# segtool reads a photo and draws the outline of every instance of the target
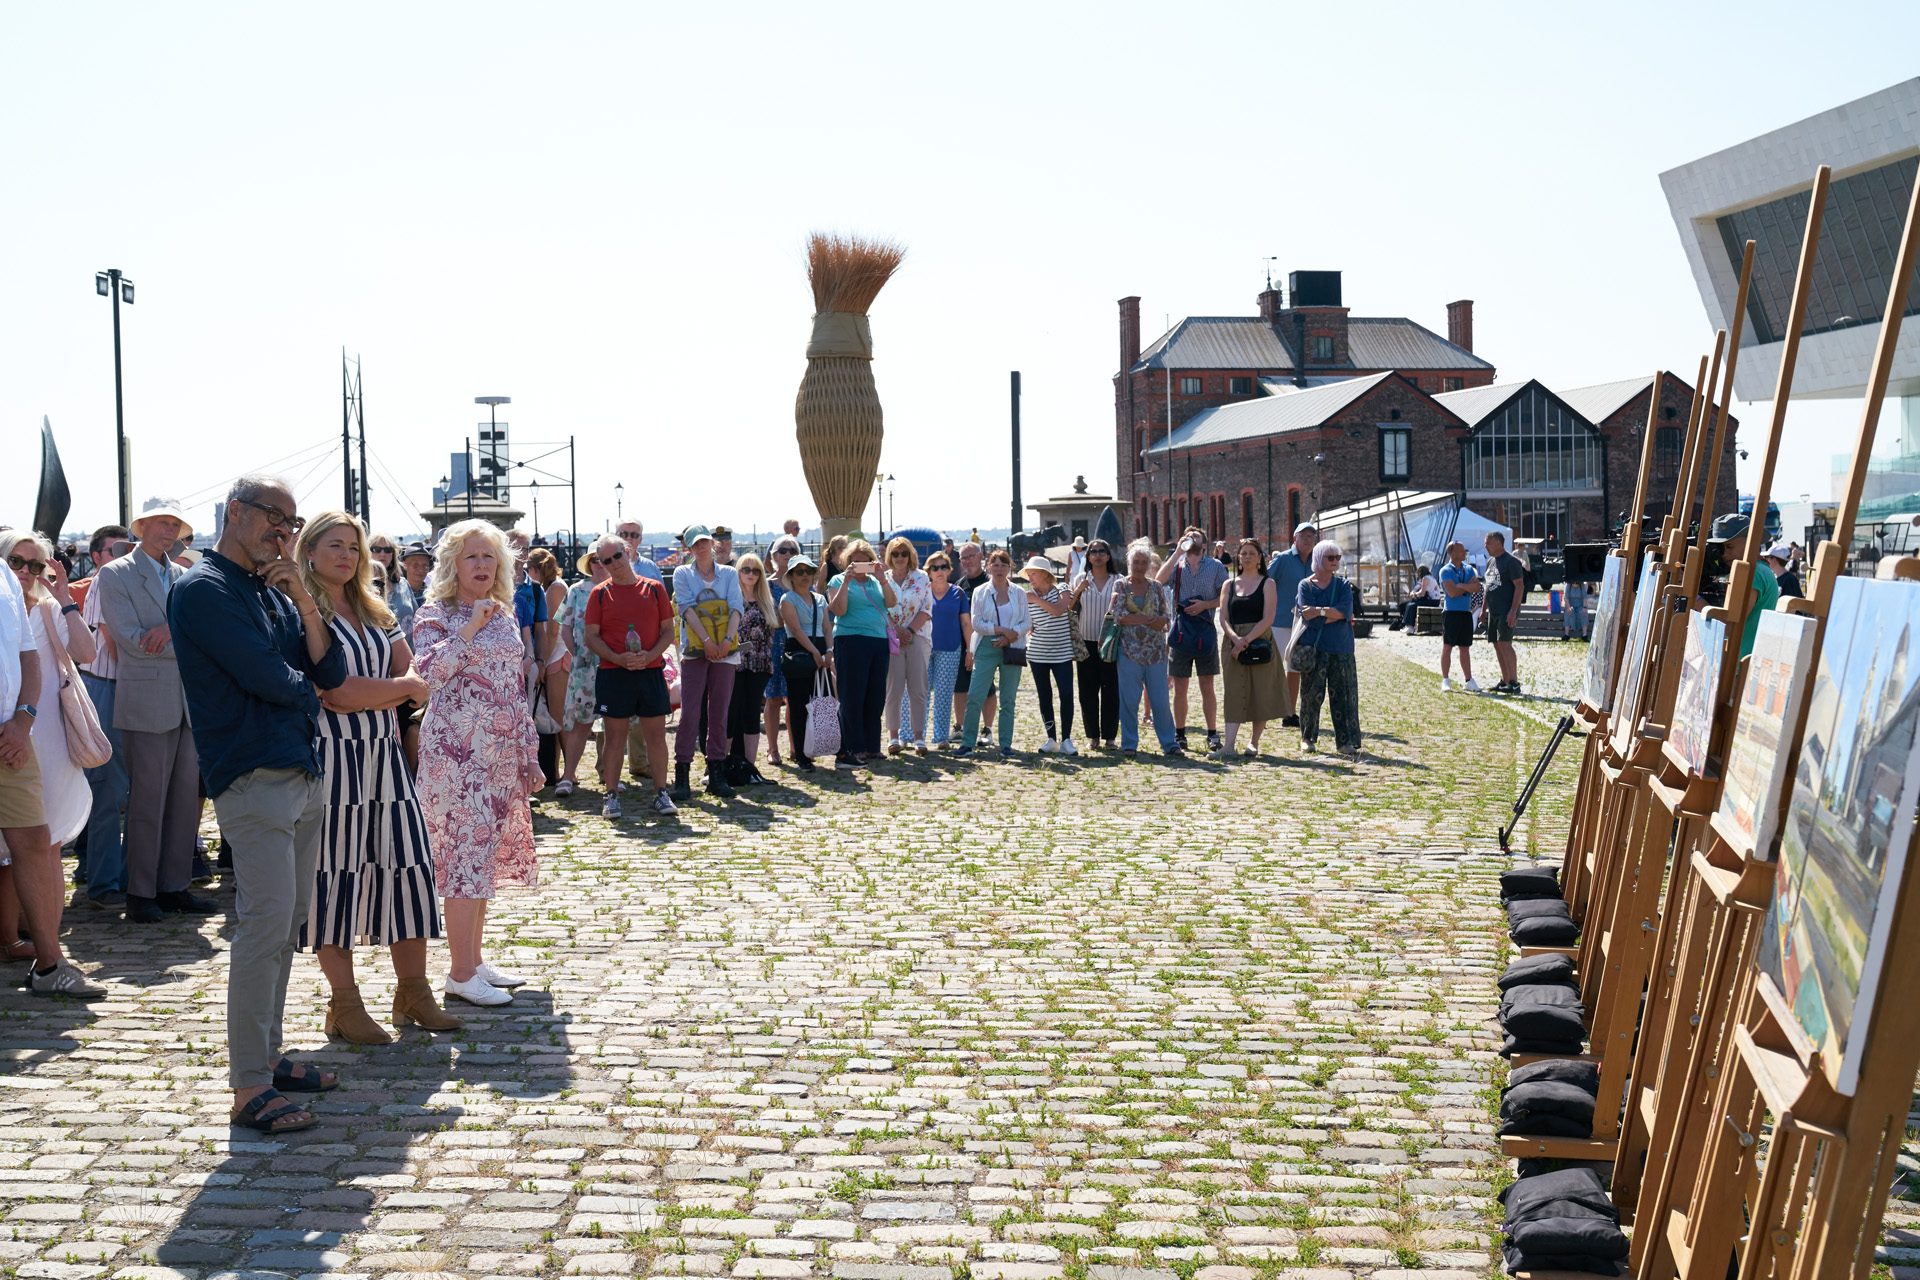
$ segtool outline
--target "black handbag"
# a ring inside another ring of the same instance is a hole
[[[1270,637],[1264,635],[1250,640],[1237,655],[1237,661],[1243,666],[1255,666],[1268,664],[1274,660],[1274,649]]]

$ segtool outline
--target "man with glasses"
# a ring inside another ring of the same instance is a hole
[[[129,795],[127,764],[120,733],[113,723],[119,661],[111,632],[104,624],[99,594],[90,589],[102,569],[134,548],[127,529],[109,524],[94,531],[88,546],[94,574],[70,588],[82,606],[80,615],[96,635],[96,658],[78,668],[113,754],[109,763],[85,770],[92,794],[92,808],[86,832],[85,881],[89,902],[96,908],[119,911],[125,909],[125,851],[123,841],[123,810]]]
[[[320,691],[340,687],[346,677],[345,657],[289,554],[304,523],[284,480],[249,475],[235,482],[228,494],[223,531],[216,547],[180,580],[169,606],[202,770],[223,831],[231,845],[237,889],[227,1008],[231,1086],[236,1096],[233,1123],[270,1134],[311,1128],[318,1121],[283,1094],[326,1090],[338,1084],[336,1076],[282,1057],[284,1002],[298,936],[308,916],[326,797],[316,748]]]
[[[643,534],[643,526],[638,520],[626,519],[617,523],[615,531],[627,549],[630,568],[637,576],[650,579],[665,585],[661,573],[650,557],[642,554],[641,542]]]
[[[168,617],[170,597],[186,570],[170,558],[176,542],[191,532],[189,520],[172,499],[150,498],[130,527],[138,546],[100,568],[98,585],[88,594],[99,597],[100,613],[117,662],[112,724],[120,731],[129,787],[125,827],[125,918],[129,923],[156,924],[168,913],[213,914],[218,904],[190,890],[201,806],[196,748]]]
[[[664,817],[678,812],[667,788],[665,720],[671,709],[670,693],[665,679],[663,654],[674,638],[672,601],[659,581],[638,576],[621,538],[601,535],[590,554],[607,570],[608,578],[591,589],[584,613],[586,646],[600,659],[595,681],[595,711],[604,719],[605,739],[598,766],[606,793],[602,815],[615,819],[623,816],[618,793],[620,763],[633,717],[638,717],[655,790],[651,810]]]

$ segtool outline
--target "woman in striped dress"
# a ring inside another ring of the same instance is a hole
[[[1045,557],[1035,556],[1024,567],[1031,587],[1026,597],[1034,624],[1027,642],[1027,657],[1037,694],[1046,737],[1039,751],[1071,756],[1079,754],[1072,740],[1074,660],[1073,600],[1061,594],[1056,584],[1056,565]],[[1058,686],[1059,714],[1057,728],[1051,686]]]
[[[395,708],[427,700],[427,683],[410,671],[411,654],[388,607],[371,588],[371,559],[363,526],[350,514],[328,511],[306,525],[294,553],[304,581],[347,658],[348,679],[322,695],[319,739],[327,808],[309,910],[299,940],[302,948],[315,950],[332,991],[324,1032],[361,1044],[386,1044],[392,1039],[367,1012],[355,980],[351,948],[362,941],[388,946],[398,982],[391,1016],[398,1027],[414,1021],[431,1030],[454,1030],[464,1025],[437,1005],[426,977],[427,939],[441,936],[438,896],[425,821],[404,756]]]

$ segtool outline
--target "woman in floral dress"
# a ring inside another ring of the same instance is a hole
[[[452,525],[441,539],[425,603],[415,615],[415,667],[431,692],[421,732],[419,788],[445,910],[451,957],[445,993],[478,1005],[502,1005],[525,979],[497,968],[481,957],[486,905],[500,887],[534,887],[538,880],[529,798],[545,783],[537,762],[538,741],[523,689],[522,648],[514,613],[510,577],[513,555],[501,531],[487,521],[471,520]]]
[[[586,646],[585,609],[590,588],[606,578],[607,570],[591,552],[586,556],[589,577],[571,585],[556,617],[560,636],[572,655],[563,704],[558,710],[562,724],[563,773],[555,789],[556,796],[563,798],[571,795],[577,787],[577,770],[595,719],[594,681],[599,660]]]
[[[897,755],[910,745],[922,756],[928,755],[926,720],[929,702],[930,625],[934,601],[928,576],[919,568],[918,551],[908,539],[897,536],[887,544],[888,575],[893,588],[894,602],[887,609],[892,651],[888,670],[886,704],[889,755]]]

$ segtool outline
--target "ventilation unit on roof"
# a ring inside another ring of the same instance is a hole
[[[1341,271],[1296,271],[1289,274],[1289,294],[1292,307],[1342,307]]]

